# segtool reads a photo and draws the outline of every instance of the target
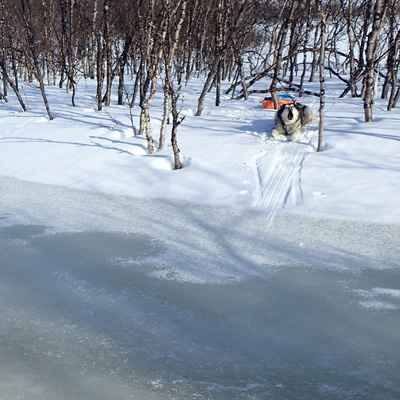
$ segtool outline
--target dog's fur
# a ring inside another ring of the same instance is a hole
[[[288,140],[293,141],[297,139],[302,135],[304,126],[309,124],[316,119],[316,115],[312,111],[310,107],[294,102],[295,103],[282,105],[275,115],[275,123],[270,140],[275,140],[281,135],[285,136]]]

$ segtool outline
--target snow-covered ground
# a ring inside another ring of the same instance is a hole
[[[95,111],[93,82],[79,81],[75,109],[70,104],[70,95],[55,87],[47,89],[54,120],[47,120],[38,90],[25,84],[24,97],[30,110],[24,114],[12,93],[0,106],[0,283],[2,298],[0,309],[0,399],[207,399],[396,399],[400,394],[400,267],[400,183],[400,116],[397,110],[385,112],[385,102],[379,100],[374,108],[375,123],[363,124],[363,109],[359,99],[338,99],[338,82],[328,83],[324,152],[315,152],[318,120],[299,142],[267,141],[275,112],[261,107],[260,96],[238,102],[225,97],[217,109],[210,94],[202,117],[194,117],[201,82],[193,81],[185,88],[181,114],[186,116],[177,133],[184,169],[173,172],[171,147],[148,156],[145,137],[133,137],[126,107],[113,105],[102,112]],[[153,135],[157,139],[162,107],[157,98],[151,108]],[[318,111],[318,100],[308,96],[303,101]]]
[[[264,109],[259,102],[263,98],[253,95],[248,102],[231,100],[226,95],[220,108],[213,107],[213,95],[209,95],[203,117],[194,117],[201,82],[193,81],[184,89],[181,115],[186,117],[179,129],[178,140],[185,169],[170,172],[173,165],[171,148],[167,147],[153,155],[146,155],[146,141],[144,137],[133,137],[127,107],[113,105],[102,112],[96,112],[94,82],[81,80],[78,86],[75,109],[71,105],[71,95],[55,87],[47,88],[54,120],[47,119],[38,89],[24,86],[25,100],[31,111],[24,113],[11,93],[9,104],[2,103],[0,109],[0,168],[3,175],[25,180],[64,186],[103,193],[145,198],[159,198],[230,207],[259,207],[275,212],[283,207],[301,213],[392,222],[400,222],[400,210],[398,206],[400,169],[398,159],[400,144],[400,116],[396,108],[391,112],[385,111],[386,101],[379,100],[374,109],[374,123],[363,123],[363,107],[360,99],[336,98],[343,88],[332,82],[328,89],[324,152],[315,152],[318,120],[311,126],[306,137],[296,143],[272,142],[265,140],[272,129],[274,111]],[[151,109],[153,136],[157,141],[162,109],[161,98],[156,98]],[[318,98],[306,96],[303,101],[318,112]],[[138,124],[136,107],[134,123]]]

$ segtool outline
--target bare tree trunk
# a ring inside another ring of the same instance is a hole
[[[244,95],[245,100],[247,101],[249,96],[248,90],[245,77],[243,62],[242,57],[240,56],[238,48],[236,46],[236,42],[234,45],[234,52],[236,60],[237,67],[238,79],[240,76],[242,87],[242,91]],[[234,91],[232,95],[233,97],[234,95]]]
[[[8,100],[7,97],[4,93],[0,91],[0,100],[4,100],[6,104],[7,102],[8,104]]]
[[[103,99],[102,92],[104,81],[104,58],[102,42],[102,37],[100,33],[101,32],[98,32],[97,39],[97,59],[96,68],[97,90],[97,97],[98,111],[101,111],[103,106]]]
[[[172,124],[171,139],[171,143],[173,151],[174,159],[174,169],[177,170],[183,168],[180,160],[180,151],[177,142],[177,130],[183,119],[179,120],[179,114],[177,108],[177,103],[179,96],[179,89],[177,94],[174,90],[170,93],[171,99],[171,104]]]
[[[315,50],[313,52],[313,57],[311,65],[311,69],[310,73],[309,82],[314,82],[314,78],[316,69],[318,52],[319,51]],[[318,31],[316,28],[314,38],[314,49],[316,49],[318,48],[318,44],[320,40],[320,39],[318,36]]]
[[[391,2],[389,8],[389,20],[388,43],[388,52],[386,66],[386,73],[382,90],[381,99],[387,99],[390,86],[392,90],[396,83],[394,79],[395,72],[396,66],[396,55],[400,39],[400,30],[395,37],[396,21],[396,7],[398,3],[398,0],[390,0]]]
[[[19,101],[23,111],[27,111],[26,107],[19,92],[18,87],[18,79],[16,76],[16,84],[11,80],[8,73],[7,64],[7,56],[8,54],[11,58],[12,67],[15,73],[16,64],[15,59],[15,46],[13,46],[12,37],[9,30],[9,27],[4,24],[4,19],[8,18],[8,13],[7,8],[1,0],[0,5],[0,12],[2,16],[0,19],[0,30],[1,34],[0,39],[1,39],[0,44],[0,66],[3,79],[4,93],[0,96],[7,102],[7,85],[9,85],[14,91]]]
[[[165,0],[168,8],[167,13],[168,16],[166,30],[167,33],[166,48],[164,53],[165,57],[165,74],[164,97],[164,108],[163,117],[160,130],[159,149],[163,148],[165,145],[166,128],[169,118],[169,113],[170,95],[179,96],[179,91],[177,94],[173,87],[172,77],[171,72],[175,55],[177,50],[182,28],[186,15],[188,0],[183,0],[180,8],[181,12],[176,20],[175,16],[178,9],[173,10],[176,12],[169,11],[170,4],[169,0]],[[177,97],[175,100],[175,112],[177,112],[176,105]],[[178,124],[175,128],[175,140],[176,138],[176,132]],[[174,31],[171,30],[174,26]]]
[[[37,75],[37,79],[39,80],[39,84],[42,96],[45,106],[46,110],[50,120],[53,120],[53,118],[49,105],[46,93],[45,92],[45,88],[42,76],[41,77],[40,71]]]
[[[397,76],[398,70],[398,63],[397,63],[391,72],[391,79],[392,81],[390,94],[387,106],[387,111],[389,111],[396,106],[397,100],[399,96],[400,90],[400,85],[396,84],[396,82],[398,82]],[[398,41],[396,48],[396,53],[398,52],[399,53],[398,57],[400,61],[400,44]]]
[[[297,26],[298,21],[297,18],[293,18],[293,22],[291,25],[291,31],[290,38],[288,55],[289,59],[288,58],[289,76],[289,81],[294,81],[294,76],[295,72],[297,69],[297,54],[296,49],[298,45],[298,41]]]
[[[201,94],[198,100],[198,107],[195,116],[201,116],[203,110],[205,98],[211,87],[216,75],[218,68],[220,62],[225,54],[225,53],[230,46],[238,28],[239,24],[246,13],[251,9],[252,5],[248,6],[249,0],[245,0],[239,11],[234,24],[227,37],[223,46],[219,50],[215,56],[213,64],[211,67]]]
[[[298,0],[292,0],[289,15],[284,21],[281,28],[279,36],[279,44],[276,50],[274,60],[274,69],[272,82],[270,88],[270,90],[275,109],[279,109],[279,103],[277,95],[277,86],[279,75],[281,70],[282,58],[288,30],[293,21],[293,18],[296,6]]]
[[[38,42],[36,38],[32,10],[32,5],[30,0],[21,0],[21,6],[19,18],[22,23],[24,31],[24,38],[21,42],[22,47],[26,61],[30,66],[31,72],[38,81],[40,89],[47,113],[50,120],[53,120],[53,118],[49,105],[45,90],[40,62],[40,53],[38,47]]]
[[[376,57],[379,45],[379,40],[380,31],[382,27],[387,8],[387,4],[385,0],[376,0],[374,12],[372,29],[368,37],[368,40],[366,52],[366,70],[363,84],[364,88],[363,93],[365,122],[373,122],[372,113],[373,95],[375,72]]]
[[[112,39],[110,29],[110,8],[113,0],[105,0],[104,3],[104,35],[103,33],[104,41],[105,54],[106,70],[106,91],[103,100],[105,106],[109,106],[111,103],[111,93],[113,77],[112,58]]]
[[[219,0],[218,5],[217,19],[216,28],[216,36],[215,40],[217,52],[223,47],[224,37],[224,16],[226,12],[227,7],[226,0]],[[217,67],[215,79],[216,89],[216,93],[215,106],[219,107],[220,103],[221,81],[222,66],[222,62],[223,58],[221,57]]]
[[[60,0],[61,22],[61,36],[59,40],[61,55],[61,59],[62,77],[65,72],[67,79],[66,90],[68,94],[71,87],[73,91],[72,100],[72,105],[75,106],[74,98],[75,96],[75,85],[76,83],[74,78],[76,61],[75,53],[73,47],[73,23],[74,7],[75,3],[74,0]],[[62,88],[63,78],[60,79],[59,87]]]
[[[94,0],[94,5],[93,16],[91,21],[92,25],[92,31],[90,43],[91,43],[91,50],[89,54],[89,73],[90,79],[94,79],[95,77],[95,70],[97,69],[96,62],[97,58],[96,54],[95,49],[98,45],[98,41],[96,32],[98,32],[97,24],[98,6],[98,0]],[[101,97],[101,92],[100,95]]]
[[[149,154],[153,154],[155,151],[154,142],[151,133],[150,122],[149,105],[147,100],[146,100],[142,103],[141,110],[141,118],[140,120],[143,125],[140,128],[144,130],[144,133],[146,137],[147,143],[147,147]]]
[[[133,40],[133,36],[131,34],[127,34],[129,35],[125,38],[124,48],[122,53],[121,56],[118,61],[119,67],[119,72],[118,95],[118,102],[117,100],[118,105],[123,105],[124,91],[125,86],[124,82],[125,76],[125,67],[127,63],[128,59],[129,50],[132,44]]]
[[[319,120],[319,129],[317,151],[321,152],[323,148],[324,121],[325,94],[325,90],[326,86],[325,81],[325,71],[324,67],[325,55],[325,46],[326,24],[327,17],[326,12],[323,8],[322,2],[321,0],[317,0],[318,9],[321,15],[320,30],[320,39],[321,47],[320,45],[319,64],[320,95]]]
[[[148,142],[148,150],[150,154],[154,153],[154,143],[151,134],[150,124],[149,107],[155,96],[157,79],[158,79],[162,61],[166,31],[165,27],[166,23],[166,13],[164,8],[155,16],[156,9],[154,0],[148,0],[147,16],[139,14],[139,19],[141,22],[140,30],[142,37],[140,45],[140,65],[139,69],[140,77],[139,85],[140,93],[140,100],[139,105],[141,109],[139,134],[145,134]],[[139,13],[143,11],[139,9]]]
[[[304,80],[306,75],[307,69],[307,53],[306,48],[308,44],[309,39],[312,27],[311,18],[310,19],[311,7],[311,0],[307,0],[306,13],[306,28],[304,44],[303,53],[303,69],[300,80],[299,91],[299,97],[302,97],[302,91],[304,87]]]
[[[353,0],[341,0],[341,4],[344,15],[345,20],[346,18],[346,23],[347,35],[349,47],[348,55],[349,75],[349,83],[351,95],[353,98],[356,97],[356,74],[354,62],[355,62],[354,48],[355,40],[354,36],[352,22],[353,24]],[[346,6],[346,2],[348,8],[347,12],[344,12]]]
[[[135,106],[136,97],[138,92],[140,79],[139,71],[136,71],[136,73],[134,85],[132,96],[129,107],[132,108]]]
[[[164,87],[164,91],[163,112],[163,116],[160,128],[159,144],[158,148],[161,149],[165,147],[166,128],[169,122],[170,102],[170,95],[166,85],[165,83]]]
[[[7,83],[8,83],[15,93],[20,104],[24,112],[28,110],[27,109],[25,105],[21,95],[17,86],[10,78],[3,62],[1,61],[0,60],[0,65],[2,68],[3,77]]]
[[[395,108],[400,97],[400,86],[398,86],[397,89],[396,94],[394,96],[392,101],[391,102],[391,108]]]

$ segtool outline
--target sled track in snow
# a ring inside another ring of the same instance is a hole
[[[302,195],[300,183],[300,173],[302,164],[306,155],[310,150],[310,146],[315,133],[309,130],[307,136],[296,142],[290,142],[274,141],[269,144],[266,151],[257,156],[255,160],[255,168],[257,192],[256,206],[266,210],[268,219],[272,222],[276,211],[283,209],[290,195],[291,199],[297,204],[302,203]]]

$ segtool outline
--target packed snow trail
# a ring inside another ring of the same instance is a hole
[[[313,149],[312,144],[317,132],[317,118],[310,123],[310,124],[303,128],[303,135],[296,141],[288,141],[284,138],[272,141],[267,139],[263,151],[252,159],[252,164],[255,172],[256,188],[256,198],[254,204],[257,208],[264,209],[271,225],[273,222],[276,212],[284,208],[290,197],[294,204],[300,204],[303,200],[300,178],[302,164],[307,154]],[[316,114],[317,99],[307,103]]]
[[[286,144],[275,142],[270,145],[274,147],[273,151],[266,153],[256,159],[256,171],[258,179],[257,185],[258,199],[256,206],[266,209],[267,213],[271,216],[277,210],[284,207],[288,194],[293,187],[301,198],[301,193],[298,193],[299,189],[297,184],[302,162],[308,151],[307,144],[290,142]]]
[[[301,166],[310,149],[315,132],[309,131],[307,136],[295,142],[277,141],[269,142],[264,151],[255,157],[253,162],[256,178],[256,190],[257,194],[255,206],[259,208],[265,209],[268,219],[272,221],[277,211],[283,209],[290,195],[295,203],[295,204],[302,203],[302,195],[300,183]]]

